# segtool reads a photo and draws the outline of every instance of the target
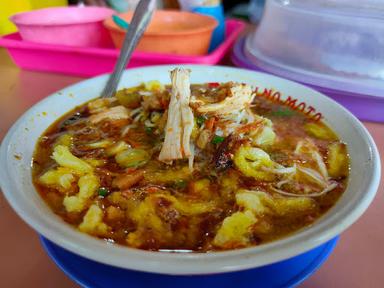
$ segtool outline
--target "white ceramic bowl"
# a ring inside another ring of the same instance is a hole
[[[376,146],[370,135],[361,123],[345,109],[332,100],[313,90],[293,82],[265,74],[229,67],[186,65],[192,70],[190,83],[236,81],[250,84],[254,86],[273,87],[281,92],[282,97],[289,95],[314,107],[324,115],[326,121],[348,145],[348,149],[351,156],[351,171],[347,189],[334,207],[313,225],[283,239],[259,246],[223,252],[189,254],[150,252],[110,244],[79,232],[56,216],[38,195],[31,181],[31,158],[38,138],[52,122],[72,108],[98,96],[107,80],[108,74],[84,81],[64,89],[46,98],[34,106],[21,117],[9,131],[2,144],[0,152],[1,187],[7,199],[19,216],[39,233],[60,246],[72,252],[96,261],[115,266],[136,270],[169,274],[204,274],[233,271],[261,266],[283,260],[305,252],[331,239],[346,229],[361,216],[373,199],[378,187],[380,175],[380,160]],[[120,88],[136,85],[144,81],[157,80],[163,83],[170,83],[169,72],[175,66],[156,66],[125,71],[120,84]]]

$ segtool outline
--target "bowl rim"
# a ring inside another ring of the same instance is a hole
[[[63,221],[59,228],[66,229],[67,235],[61,235],[30,216],[12,195],[11,175],[9,175],[7,159],[12,138],[16,130],[32,115],[36,112],[39,107],[57,97],[58,93],[54,93],[35,104],[17,120],[7,133],[0,148],[0,169],[5,173],[0,173],[0,184],[5,197],[20,217],[34,229],[56,244],[74,253],[101,263],[123,268],[149,272],[178,275],[193,274],[206,274],[236,271],[254,267],[258,267],[280,261],[298,255],[318,246],[334,237],[346,229],[362,215],[372,201],[377,191],[380,180],[380,157],[376,146],[370,134],[357,118],[335,101],[316,91],[303,85],[268,74],[230,67],[222,66],[194,65],[184,65],[189,69],[217,69],[229,74],[238,72],[256,74],[281,81],[290,85],[303,88],[319,97],[323,97],[325,102],[331,103],[338,108],[351,123],[353,129],[357,131],[369,148],[370,166],[371,173],[366,192],[358,201],[350,202],[342,209],[321,222],[302,233],[303,230],[281,239],[263,245],[234,250],[206,253],[190,253],[186,254],[158,252],[153,252],[116,245],[109,245],[103,241],[70,228]],[[178,65],[161,65],[127,70],[123,73],[147,72],[153,69],[163,69],[167,71]],[[71,85],[59,91],[63,92],[71,89],[75,86],[97,80],[103,82],[110,74],[106,74]],[[98,253],[94,253],[96,247],[101,249]],[[259,261],[255,266],[255,258]],[[128,255],[131,261],[126,261]]]
[[[188,11],[168,10],[155,10],[153,17],[157,14],[180,15],[180,16],[184,15],[187,17],[193,17],[208,20],[206,26],[185,30],[179,30],[163,32],[149,32],[145,31],[143,35],[146,36],[177,36],[198,34],[206,32],[213,31],[219,24],[217,20],[212,16],[189,12]],[[111,15],[103,21],[103,25],[109,30],[117,32],[121,34],[125,34],[127,30],[125,30],[114,23]],[[134,12],[130,11],[128,12],[116,14],[118,16],[122,17],[122,18],[126,15],[130,15]]]
[[[47,27],[68,26],[72,26],[82,24],[86,24],[100,22],[104,21],[108,15],[111,15],[116,12],[112,9],[107,7],[89,6],[84,6],[79,7],[75,6],[67,7],[62,6],[60,7],[51,7],[35,10],[20,12],[12,15],[8,18],[12,22],[17,26],[26,26],[30,27],[43,26]],[[82,11],[88,10],[87,13],[89,13],[96,10],[105,12],[101,15],[97,16],[99,17],[94,17],[90,19],[80,19],[74,22],[73,20],[69,20],[56,23],[48,23],[42,19],[39,21],[30,24],[28,20],[23,19],[23,16],[28,15],[41,13],[49,11],[51,12],[58,11],[69,11],[72,10],[78,10],[76,11],[84,10]]]

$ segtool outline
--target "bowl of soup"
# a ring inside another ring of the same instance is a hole
[[[300,84],[269,75],[235,68],[189,65],[184,67],[156,66],[125,71],[115,98],[98,98],[109,75],[104,75],[84,81],[59,91],[36,104],[15,123],[3,141],[0,152],[1,186],[5,196],[20,217],[42,235],[65,249],[92,260],[127,269],[177,275],[208,274],[259,267],[286,259],[310,250],[340,234],[362,215],[373,199],[379,184],[380,162],[376,146],[366,129],[351,113],[329,98]]]

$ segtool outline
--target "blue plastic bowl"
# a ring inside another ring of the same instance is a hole
[[[237,272],[197,276],[177,276],[140,272],[118,268],[99,263],[82,257],[72,253],[58,246],[41,236],[41,243],[48,254],[51,258],[62,271],[75,282],[83,287],[127,287],[134,288],[139,287],[174,288],[213,288],[217,287],[224,288],[243,288],[256,287],[260,288],[295,287],[306,279],[316,271],[327,259],[335,247],[339,237],[337,237],[322,245],[305,253],[283,261],[254,269]]]

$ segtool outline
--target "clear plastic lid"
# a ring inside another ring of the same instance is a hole
[[[246,43],[245,52],[248,58],[260,67],[275,74],[305,83],[345,91],[374,96],[384,96],[384,0],[267,0],[263,17],[257,29],[248,38]]]

